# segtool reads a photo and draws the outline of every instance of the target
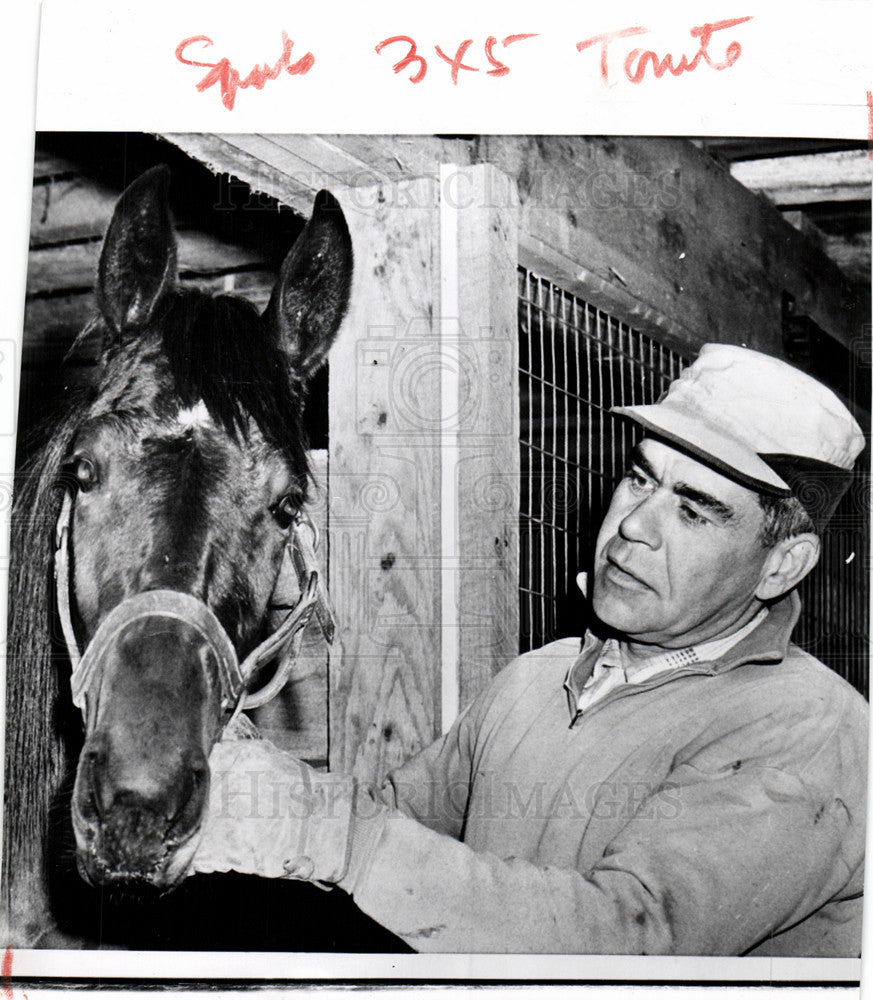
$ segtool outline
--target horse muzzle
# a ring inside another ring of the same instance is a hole
[[[91,884],[129,888],[148,886],[161,890],[171,889],[187,875],[199,840],[200,825],[208,789],[208,773],[204,768],[202,781],[189,791],[176,812],[137,792],[114,788],[108,796],[105,788],[110,784],[99,763],[91,759],[93,751],[81,759],[77,774],[72,812],[73,826],[77,848],[77,863],[81,875]],[[178,778],[167,787],[171,790],[190,785],[190,781]]]
[[[148,602],[138,601],[137,610],[121,627],[97,634],[85,657],[94,664],[96,682],[89,689],[85,744],[78,765],[72,806],[80,870],[91,883],[149,884],[167,889],[185,874],[185,855],[193,853],[208,794],[209,777],[207,755],[222,723],[216,651],[210,639],[188,621],[181,620],[165,610],[144,609]]]
[[[164,812],[132,796],[117,802],[104,816],[94,817],[90,803],[94,796],[93,789],[75,793],[82,796],[85,805],[75,802],[73,808],[73,825],[77,846],[77,863],[80,874],[89,884],[128,889],[149,887],[163,891],[173,888],[188,874],[199,838],[199,814],[191,824],[179,823],[166,817]]]

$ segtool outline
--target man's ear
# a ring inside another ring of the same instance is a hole
[[[814,568],[818,561],[820,553],[820,539],[818,535],[810,532],[796,535],[778,542],[769,553],[764,565],[760,582],[755,594],[760,601],[768,601],[778,598],[792,589]]]

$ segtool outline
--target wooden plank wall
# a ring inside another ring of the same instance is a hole
[[[674,347],[694,349],[706,340],[741,344],[782,356],[782,292],[793,295],[799,313],[809,316],[838,342],[854,350],[860,343],[869,312],[869,298],[844,278],[835,264],[809,239],[785,221],[775,206],[741,186],[714,160],[686,141],[671,139],[603,139],[585,142],[555,137],[544,143],[531,138],[514,141],[486,136],[480,153],[514,175],[528,171],[520,182],[521,228],[533,247],[542,246],[580,265],[598,279],[607,293],[638,300],[635,308],[623,310],[628,323],[669,334]]]

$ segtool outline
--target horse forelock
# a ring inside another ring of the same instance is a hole
[[[162,305],[153,327],[109,350],[99,404],[105,413],[147,411],[167,421],[177,421],[180,413],[189,424],[202,410],[236,442],[246,438],[252,422],[266,441],[283,455],[303,481],[308,477],[302,422],[306,385],[293,369],[276,339],[250,303],[233,295],[210,295],[187,289],[173,292]]]

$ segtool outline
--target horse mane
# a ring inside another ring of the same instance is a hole
[[[80,419],[83,401],[79,399],[39,452],[16,476],[17,487],[12,514],[12,556],[10,567],[8,634],[6,657],[6,749],[5,756],[3,898],[5,913],[24,909],[23,893],[40,893],[34,878],[44,865],[41,827],[45,822],[65,764],[64,741],[58,710],[60,656],[55,655],[48,615],[53,605],[53,535],[64,493],[60,480],[62,464]]]

